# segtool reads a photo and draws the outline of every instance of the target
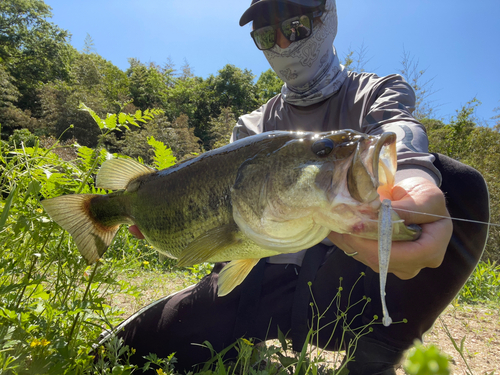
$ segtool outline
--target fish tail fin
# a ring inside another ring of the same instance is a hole
[[[232,260],[229,264],[225,266],[219,274],[218,285],[218,297],[224,296],[228,294],[245,279],[250,272],[253,268],[261,259],[257,258],[255,259],[248,259]]]
[[[132,159],[115,158],[105,161],[102,165],[96,177],[96,187],[112,190],[125,190],[132,179],[149,174],[155,171],[155,170],[139,163]]]
[[[72,236],[80,253],[89,264],[95,263],[104,253],[109,246],[119,228],[119,225],[108,226],[97,221],[92,215],[90,209],[92,199],[101,195],[85,194],[76,194],[74,195],[67,195],[44,200],[41,203],[44,208],[51,218]]]

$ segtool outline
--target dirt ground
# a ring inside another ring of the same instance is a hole
[[[424,337],[424,345],[433,344],[448,356],[451,366],[451,373],[457,375],[500,375],[500,314],[498,309],[481,306],[460,305],[456,306],[450,305],[436,322],[434,326]],[[135,298],[127,295],[117,295],[113,296],[112,306],[124,309],[123,317],[125,318],[146,305],[164,296],[187,287],[190,282],[179,276],[152,273],[148,276],[137,278],[133,282],[142,292],[140,296]],[[446,333],[446,327],[459,349],[463,339],[463,358],[455,348],[452,341]],[[397,375],[405,375],[405,372],[401,366],[397,371]]]
[[[450,305],[436,322],[433,328],[424,338],[424,344],[434,344],[450,357],[452,374],[463,375],[461,374],[485,375],[500,374],[500,317],[498,309],[491,309],[478,306],[461,306],[455,307]],[[464,359],[454,347],[452,340],[446,334],[445,325],[459,348],[464,337],[463,351]],[[406,374],[401,368],[397,375]]]
[[[500,315],[497,309],[474,306],[455,306],[450,305],[436,322],[434,326],[424,337],[424,346],[434,345],[440,349],[444,354],[448,356],[451,374],[458,375],[500,375]],[[344,356],[332,353],[326,356],[329,367],[338,368]],[[446,328],[459,349],[463,340],[463,358],[454,346],[452,341],[447,335]],[[397,370],[397,375],[407,375],[402,364]],[[275,345],[280,345],[276,341]]]

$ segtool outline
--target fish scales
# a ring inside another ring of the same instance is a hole
[[[373,239],[378,239],[377,216],[381,204],[377,191],[378,186],[391,187],[396,169],[395,136],[392,132],[372,136],[349,130],[321,133],[276,131],[248,137],[161,171],[156,171],[129,159],[115,159],[104,162],[97,176],[97,186],[116,191],[106,195],[71,195],[45,200],[42,204],[51,217],[72,235],[79,250],[89,263],[97,261],[110,244],[120,224],[136,225],[149,243],[162,253],[170,257],[179,259],[179,264],[187,265],[208,261],[232,261],[219,276],[219,295],[225,295],[241,282],[260,258],[278,254],[295,252],[313,246],[322,240],[332,231]],[[400,223],[394,226],[392,240],[410,240],[418,237],[418,232]]]
[[[250,139],[247,145],[222,152],[207,153],[195,162],[189,161],[155,174],[138,178],[140,186],[133,198],[131,206],[131,215],[146,238],[153,246],[168,256],[178,258],[183,249],[196,238],[202,234],[214,228],[233,223],[230,189],[234,182],[239,166],[245,161],[253,157],[258,150],[252,147],[254,142]],[[273,139],[274,143],[271,147],[279,147],[284,139]],[[161,251],[168,248],[169,252]]]

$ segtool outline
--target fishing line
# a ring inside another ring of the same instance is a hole
[[[498,227],[500,227],[500,224],[496,224],[487,222],[473,220],[460,218],[451,217],[434,214],[418,212],[419,211],[414,211],[405,209],[397,208],[392,207],[393,210],[406,212],[411,213],[426,215],[441,218],[454,220],[468,222],[487,225]]]

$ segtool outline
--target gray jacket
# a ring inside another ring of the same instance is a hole
[[[380,77],[374,74],[349,72],[340,90],[324,101],[307,107],[294,106],[285,102],[279,94],[255,111],[239,118],[232,135],[231,141],[251,135],[274,130],[313,131],[319,132],[346,129],[351,129],[365,133],[374,134],[391,131],[397,134],[398,171],[396,175],[396,182],[411,176],[421,176],[432,180],[439,186],[441,182],[441,175],[433,165],[434,157],[428,153],[428,141],[425,129],[411,114],[415,106],[415,94],[410,85],[399,75]]]

